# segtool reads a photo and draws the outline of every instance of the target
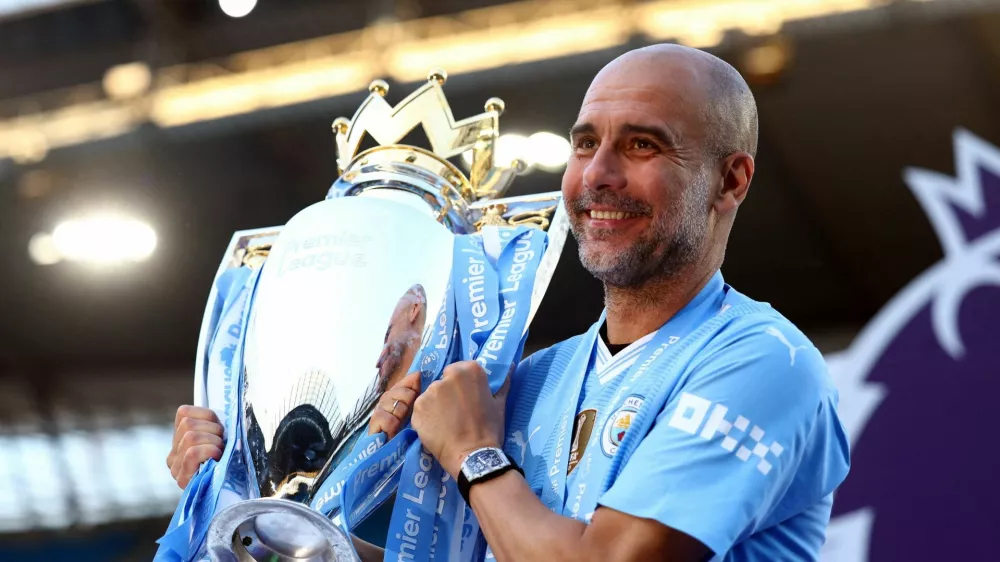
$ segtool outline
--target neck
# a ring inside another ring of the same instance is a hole
[[[682,273],[675,276],[651,279],[639,286],[623,287],[605,285],[605,300],[608,343],[614,345],[629,344],[660,328],[693,299],[707,284],[715,273],[717,268],[712,268],[706,272],[699,272],[694,275]]]

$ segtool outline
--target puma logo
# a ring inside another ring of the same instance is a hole
[[[537,426],[529,435],[527,439],[524,439],[523,433],[519,430],[514,432],[507,440],[511,441],[520,448],[520,464],[523,465],[525,461],[528,444],[535,433],[541,429],[541,426]]]
[[[808,345],[793,346],[782,332],[773,327],[769,327],[764,332],[776,338],[789,349],[790,361],[790,366],[794,366],[797,351],[801,349],[807,349]]]

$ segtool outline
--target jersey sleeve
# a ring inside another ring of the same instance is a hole
[[[757,325],[721,344],[707,348],[700,363],[694,365],[658,416],[650,432],[640,443],[609,490],[601,497],[599,504],[637,517],[653,519],[695,538],[719,555],[772,520],[779,512],[788,518],[828,496],[848,473],[848,442],[836,414],[837,394],[829,380],[823,358],[801,333],[788,324]]]

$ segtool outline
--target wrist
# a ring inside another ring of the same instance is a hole
[[[457,452],[450,456],[450,461],[449,465],[442,464],[442,466],[452,477],[457,479],[459,473],[465,461],[469,455],[483,448],[502,448],[500,444],[497,444],[495,440],[484,440],[478,444],[463,446],[455,450]]]
[[[470,502],[469,492],[473,486],[490,481],[503,475],[508,471],[515,470],[523,475],[523,471],[509,454],[497,447],[488,447],[472,452],[464,461],[456,478],[456,483],[459,491],[466,503]]]

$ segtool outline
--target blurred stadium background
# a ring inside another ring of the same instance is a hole
[[[908,165],[953,174],[952,131],[959,126],[1000,145],[1000,2],[951,0],[646,0],[0,0],[0,371],[0,560],[150,560],[179,495],[164,464],[175,407],[191,400],[195,347],[208,289],[233,230],[278,225],[323,196],[336,175],[331,120],[352,114],[373,78],[386,78],[394,104],[435,66],[448,70],[447,94],[457,117],[479,112],[491,95],[506,101],[504,149],[533,161],[531,170],[515,182],[512,195],[558,189],[567,148],[564,139],[590,79],[602,65],[630,48],[670,40],[707,49],[737,66],[754,88],[762,117],[758,173],[731,242],[724,273],[742,291],[770,303],[804,328],[825,353],[840,351],[895,293],[943,255],[933,229],[901,176]],[[533,349],[583,330],[601,308],[600,287],[582,271],[570,245],[532,329]]]

